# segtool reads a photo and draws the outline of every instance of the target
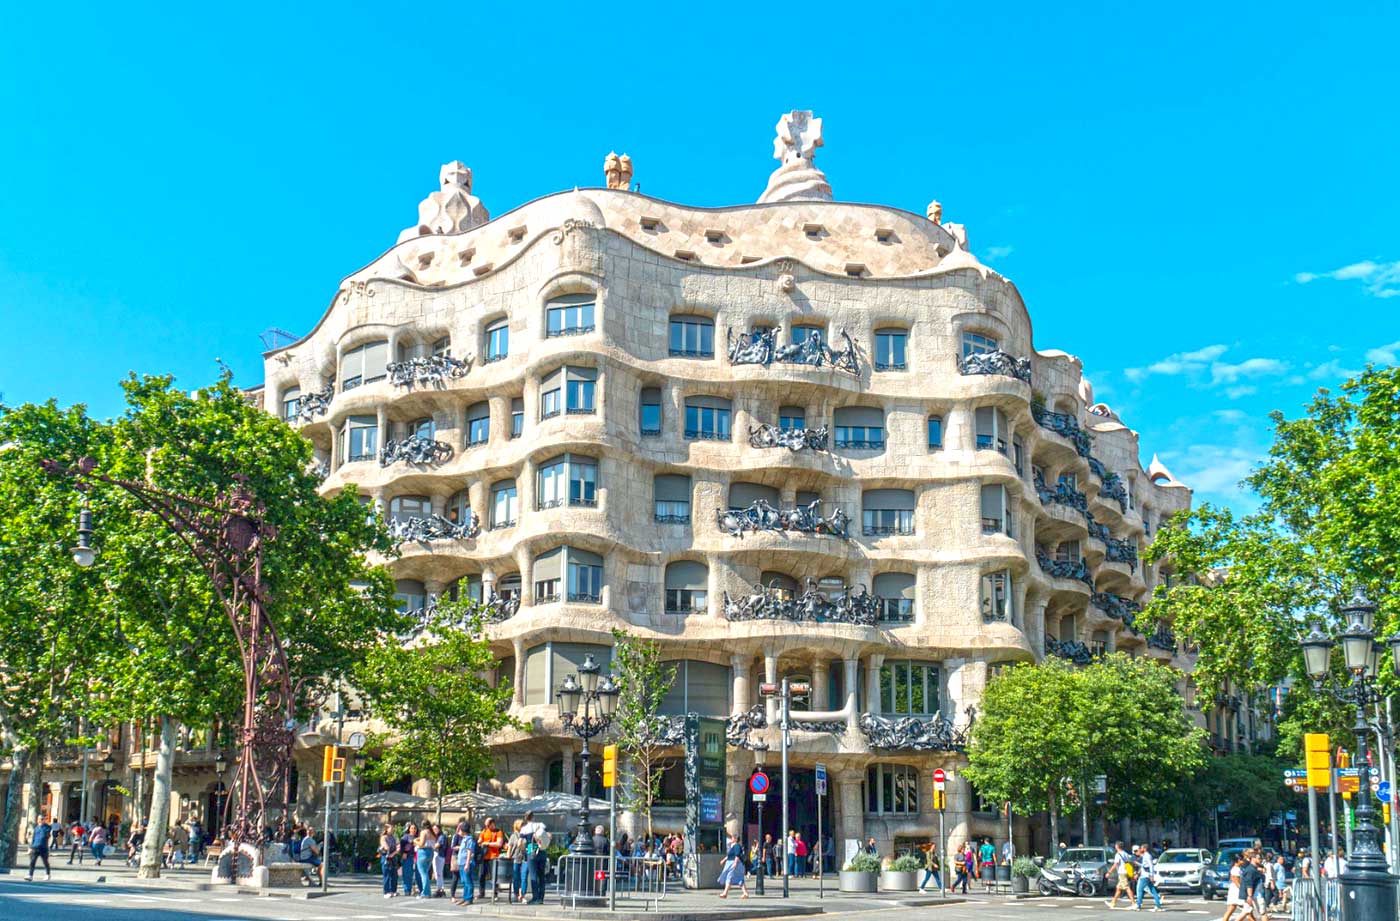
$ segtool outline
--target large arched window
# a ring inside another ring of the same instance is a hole
[[[991,353],[999,350],[1000,346],[998,340],[990,336],[973,332],[965,332],[962,337],[962,355],[964,359],[974,355]]]
[[[384,379],[388,375],[386,370],[388,350],[387,340],[379,340],[363,344],[348,350],[343,354],[340,371],[341,391],[347,391],[359,386]]]
[[[868,769],[867,782],[867,812],[874,814],[917,814],[919,801],[919,775],[917,769],[911,766],[892,764],[875,764]]]
[[[509,327],[507,318],[500,318],[488,324],[484,332],[485,340],[484,363],[489,363],[501,360],[507,357],[509,353]]]
[[[546,304],[546,338],[590,333],[595,329],[595,317],[596,295],[591,293],[560,296],[552,299]]]
[[[862,527],[864,536],[909,535],[914,533],[915,496],[912,490],[902,489],[870,489],[862,494]]]
[[[729,666],[693,660],[679,660],[662,663],[664,667],[674,669],[674,677],[670,687],[658,708],[658,712],[663,715],[679,715],[692,712],[702,716],[727,717],[730,712],[731,679]]]
[[[708,569],[704,562],[681,560],[667,564],[664,580],[664,611],[669,614],[706,613],[708,597]]]
[[[882,410],[877,407],[848,406],[835,409],[834,417],[834,445],[838,448],[861,449],[882,449],[885,443]]]
[[[760,580],[763,588],[772,590],[781,596],[791,599],[798,593],[798,582],[790,576],[776,571],[763,571]]]
[[[282,395],[282,417],[284,421],[291,422],[296,418],[300,410],[302,390],[300,386],[293,385],[287,388]]]
[[[431,517],[432,512],[431,499],[426,496],[410,496],[394,497],[390,503],[390,517],[392,521],[402,525],[414,518],[425,519]]]
[[[912,573],[880,573],[874,577],[872,591],[876,597],[882,622],[897,623],[905,623],[912,622],[914,618],[914,603],[916,579]]]
[[[672,357],[699,358],[714,358],[714,327],[713,320],[707,317],[684,315],[671,316],[669,328],[669,345],[668,354]]]

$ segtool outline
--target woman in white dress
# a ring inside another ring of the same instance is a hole
[[[1226,912],[1221,921],[1230,921],[1238,907],[1246,910],[1241,913],[1241,918],[1249,914],[1249,904],[1244,897],[1242,882],[1242,869],[1245,859],[1245,852],[1237,855],[1230,868],[1226,902]]]

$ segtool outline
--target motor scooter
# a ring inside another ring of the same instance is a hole
[[[1042,896],[1051,896],[1063,894],[1091,897],[1097,893],[1097,885],[1089,875],[1074,867],[1056,868],[1042,865],[1037,881],[1037,888]]]

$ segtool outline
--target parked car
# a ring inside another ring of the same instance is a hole
[[[1214,862],[1206,866],[1202,874],[1201,891],[1203,897],[1208,900],[1218,897],[1223,899],[1228,891],[1230,868],[1243,851],[1243,847],[1230,847],[1216,851]]]
[[[1238,849],[1242,850],[1261,846],[1261,842],[1256,838],[1252,837],[1238,837],[1221,839],[1217,843],[1217,851],[1221,851],[1229,849]]]
[[[1205,868],[1212,864],[1212,854],[1209,850],[1194,848],[1174,848],[1163,852],[1157,860],[1158,888],[1165,892],[1204,892],[1203,884]]]
[[[1095,890],[1093,894],[1097,895],[1103,892],[1105,888],[1104,875],[1113,858],[1112,848],[1100,847],[1075,847],[1067,849],[1063,857],[1051,864],[1054,869],[1077,870],[1085,879],[1092,881]]]

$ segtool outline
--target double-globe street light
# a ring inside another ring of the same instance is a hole
[[[1341,610],[1346,625],[1340,636],[1344,662],[1351,681],[1334,685],[1329,684],[1331,653],[1336,642],[1316,624],[1301,643],[1307,672],[1315,688],[1355,707],[1358,760],[1358,790],[1352,851],[1339,881],[1343,891],[1340,900],[1342,921],[1371,921],[1396,917],[1396,876],[1390,875],[1375,820],[1369,773],[1372,754],[1366,709],[1382,698],[1375,686],[1385,647],[1377,640],[1373,625],[1377,608],[1358,588]],[[1400,633],[1388,639],[1396,669],[1400,672]]]
[[[569,674],[556,692],[558,711],[564,728],[582,739],[582,773],[581,777],[582,799],[579,823],[575,838],[569,847],[570,852],[582,855],[595,854],[589,821],[590,801],[590,757],[589,740],[607,730],[615,712],[620,689],[610,676],[599,677],[600,667],[589,652],[575,674]]]

